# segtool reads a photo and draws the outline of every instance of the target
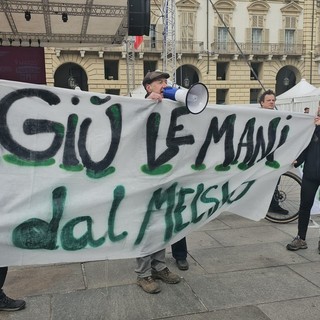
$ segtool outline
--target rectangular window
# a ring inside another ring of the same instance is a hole
[[[151,48],[156,48],[156,26],[155,24],[151,24],[150,27],[150,42]]]
[[[194,28],[195,21],[194,20],[194,13],[192,12],[182,12],[181,17],[181,33],[182,49],[187,50],[192,50],[193,48]]]
[[[256,103],[258,103],[258,99],[260,95],[261,89],[250,89],[250,102],[251,104]]]
[[[252,28],[252,48],[253,52],[259,52],[261,51],[262,37],[262,29],[258,28]]]
[[[286,16],[285,19],[285,28],[288,29],[296,29],[296,25],[297,21],[296,17],[290,16]]]
[[[146,75],[149,71],[153,71],[157,70],[157,61],[150,61],[146,60],[143,62],[144,66],[144,75]]]
[[[257,80],[261,78],[262,63],[260,62],[253,62],[251,63],[250,76],[250,80]]]
[[[222,50],[226,51],[227,50],[228,32],[228,31],[226,27],[218,27],[218,31],[217,48],[218,50]]]
[[[116,95],[120,95],[120,89],[106,89],[105,92],[107,94]]]
[[[228,89],[216,89],[216,104],[226,104],[227,102]]]
[[[105,79],[110,80],[118,80],[118,76],[119,62],[118,60],[106,60],[104,61]]]
[[[285,31],[285,51],[288,52],[292,52],[294,49],[295,30],[291,30],[287,29]]]
[[[253,15],[252,18],[252,28],[264,28],[264,16],[262,15]]]
[[[230,25],[230,18],[231,20],[230,14],[224,13],[220,13],[220,16],[218,16],[218,26],[221,27],[225,27],[225,25],[229,27]]]
[[[228,76],[228,72],[229,64],[228,62],[217,62],[216,69],[216,79],[219,80],[227,80]]]

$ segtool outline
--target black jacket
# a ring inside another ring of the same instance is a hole
[[[306,178],[311,179],[319,179],[320,181],[320,126],[316,126],[314,133],[309,144],[305,150],[301,153],[297,159],[297,163],[293,166],[297,167],[304,163],[303,169],[303,173]]]

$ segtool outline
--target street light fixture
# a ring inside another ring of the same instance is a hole
[[[63,22],[67,22],[68,20],[68,16],[66,12],[62,13],[62,20]]]
[[[27,10],[25,12],[25,19],[26,21],[30,21],[31,19],[31,12]]]
[[[68,79],[68,86],[72,89],[73,89],[77,86],[75,78],[71,75]]]
[[[190,85],[190,81],[188,77],[189,76],[186,76],[183,81],[183,84],[185,88],[188,88]]]

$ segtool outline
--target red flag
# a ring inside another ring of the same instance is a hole
[[[138,49],[141,44],[143,41],[143,36],[135,36],[134,48],[137,49]]]

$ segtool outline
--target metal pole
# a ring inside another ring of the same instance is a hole
[[[134,41],[132,37],[127,37],[126,44],[126,52],[127,72],[127,85],[128,95],[132,96],[131,95],[132,91],[134,90],[135,82],[135,58],[135,54],[133,46],[134,45]]]
[[[163,44],[163,67],[164,71],[169,73],[171,77],[174,84],[176,83],[176,35],[175,30],[176,32],[175,19],[175,0],[166,0],[165,5],[164,11],[165,11],[164,17],[165,21],[164,21]]]
[[[310,84],[312,84],[312,78],[313,60],[313,53],[314,47],[313,49],[314,33],[314,20],[315,4],[315,0],[313,0],[312,7],[312,17],[311,34],[311,40],[310,57]]]

